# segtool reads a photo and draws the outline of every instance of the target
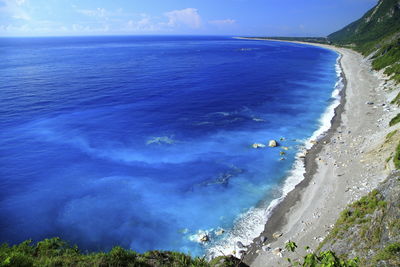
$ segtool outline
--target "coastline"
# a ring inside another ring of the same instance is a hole
[[[383,86],[377,86],[382,82],[382,78],[371,72],[369,63],[359,54],[352,50],[321,44],[300,42],[282,41],[316,46],[332,50],[340,54],[340,66],[344,87],[340,92],[340,103],[335,109],[329,130],[322,135],[318,137],[318,142],[309,148],[304,159],[305,174],[303,180],[274,207],[268,219],[260,236],[253,240],[243,258],[246,263],[252,266],[274,266],[287,261],[271,252],[276,248],[283,249],[284,257],[288,257],[284,251],[284,245],[287,240],[295,241],[300,247],[310,246],[314,250],[327,234],[338,217],[340,212],[347,204],[375,187],[383,178],[384,169],[377,167],[386,165],[381,162],[376,162],[375,173],[369,176],[362,172],[358,179],[351,180],[355,172],[350,170],[370,166],[372,162],[367,160],[353,161],[354,157],[342,158],[344,153],[337,149],[337,144],[344,144],[356,141],[365,148],[356,152],[357,156],[365,156],[365,152],[373,152],[376,144],[371,139],[371,134],[377,134],[380,141],[385,135],[381,130],[383,125],[371,128],[368,122],[362,122],[365,116],[371,117],[370,107],[363,102],[371,98],[370,90],[383,90]],[[375,122],[382,117],[382,108],[376,107],[371,121]],[[243,39],[270,41],[280,41],[274,40],[251,38],[236,38]],[[380,102],[388,102],[382,95],[378,94]],[[277,232],[283,235],[275,240],[273,234]],[[367,77],[367,82],[357,76],[361,74]],[[347,112],[354,110],[355,105],[358,112]],[[360,98],[361,89],[365,93]],[[352,137],[354,131],[357,138]],[[261,243],[261,236],[265,242]]]
[[[334,114],[331,120],[329,129],[317,136],[318,142],[306,150],[305,156],[303,161],[304,167],[303,179],[298,184],[273,208],[269,217],[264,227],[264,231],[253,241],[245,255],[244,261],[249,264],[253,263],[256,258],[257,250],[260,250],[261,241],[261,237],[265,237],[269,244],[268,240],[273,240],[273,234],[281,231],[282,225],[288,224],[286,216],[289,210],[294,206],[296,202],[300,201],[302,191],[309,186],[312,178],[316,173],[318,166],[316,161],[318,155],[321,151],[324,143],[330,141],[335,131],[337,130],[341,123],[341,117],[344,110],[346,99],[346,93],[347,81],[341,62],[343,55],[339,50],[317,44],[293,41],[293,43],[313,45],[334,51],[339,54],[339,61],[338,63],[341,70],[341,76],[344,87],[339,91],[340,100],[339,105],[334,108]],[[270,41],[278,41],[280,40],[259,39],[255,40]],[[236,39],[248,39],[239,37]],[[286,43],[291,41],[282,41]]]

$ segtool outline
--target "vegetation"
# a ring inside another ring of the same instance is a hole
[[[399,143],[396,149],[395,154],[393,158],[393,161],[396,169],[400,169],[400,143]]]
[[[201,258],[192,258],[185,254],[174,252],[167,252],[153,251],[142,254],[139,254],[133,251],[124,249],[120,247],[114,247],[110,252],[106,253],[102,252],[85,254],[80,252],[77,246],[71,246],[59,238],[54,238],[41,241],[34,245],[31,240],[25,241],[17,245],[11,247],[4,243],[0,248],[0,266],[14,266],[18,267],[39,266],[112,266],[118,267],[133,266],[143,267],[148,266],[178,266],[207,267],[211,265]],[[225,266],[238,266],[228,259]]]
[[[386,140],[390,140],[398,131],[399,130],[395,130],[387,134],[386,139]]]
[[[395,266],[400,266],[400,244],[399,242],[395,242],[386,246],[385,248],[381,250],[373,257],[372,262],[373,266],[378,266],[379,262],[381,261],[385,261],[389,262],[390,265]]]
[[[398,114],[389,122],[389,126],[393,126],[400,122],[400,113]]]
[[[385,45],[381,48],[378,51],[374,56],[373,60],[372,65],[375,70],[380,70],[386,68],[384,72],[387,75],[392,77],[395,81],[400,82],[400,64],[398,63],[400,60],[400,38],[399,38]]]
[[[366,13],[363,17],[340,30],[328,36],[329,40],[336,44],[343,45],[352,46],[357,50],[365,55],[369,54],[379,47],[382,42],[390,41],[390,37],[399,32],[400,30],[400,11],[397,0],[380,0],[377,6]]]
[[[369,11],[360,19],[354,22],[342,29],[328,36],[328,39],[333,43],[338,45],[351,47],[366,56],[374,52],[372,65],[375,70],[380,70],[386,68],[384,73],[389,76],[398,83],[400,82],[400,21],[400,6],[397,0],[380,0],[377,6]]]
[[[319,248],[321,248],[327,240],[332,240],[340,236],[344,233],[351,227],[357,224],[362,224],[369,221],[370,219],[367,215],[372,213],[378,209],[385,209],[387,203],[381,199],[382,197],[378,190],[374,190],[359,200],[349,205],[341,214],[334,227],[331,231],[326,239],[320,244]]]
[[[317,253],[309,253],[301,259],[299,260],[292,260],[289,258],[287,258],[288,262],[293,266],[314,267],[323,267],[327,266],[338,267],[357,267],[359,262],[357,258],[353,259],[347,260],[342,259],[336,256],[334,252],[330,251],[325,251]],[[295,252],[297,247],[296,243],[292,242],[293,241],[288,241],[285,246],[288,251]],[[304,249],[308,250],[308,246]]]
[[[394,75],[391,78],[395,80],[398,83],[400,83],[400,64],[398,63],[387,67],[384,73],[389,76]],[[399,96],[400,98],[399,94],[396,98],[397,101],[395,102],[398,106],[400,104],[399,101]],[[397,63],[399,61],[398,57],[397,59]]]
[[[400,106],[400,92],[391,102],[391,104],[397,104],[395,105]]]

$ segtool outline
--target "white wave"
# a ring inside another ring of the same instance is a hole
[[[163,137],[154,137],[147,141],[146,143],[147,145],[156,144],[160,145],[161,144],[168,144],[170,145],[175,143],[176,141],[171,138],[172,137],[165,136],[161,136]]]
[[[297,154],[292,169],[288,172],[288,176],[280,190],[280,197],[273,200],[265,207],[255,207],[243,214],[241,214],[235,222],[233,228],[226,233],[224,238],[213,243],[206,249],[206,256],[210,258],[222,255],[234,255],[240,257],[240,250],[237,246],[238,241],[247,246],[264,231],[265,224],[271,215],[272,210],[304,179],[305,169],[303,156],[307,150],[311,148],[313,144],[312,140],[317,140],[323,136],[330,129],[332,120],[335,114],[335,109],[340,103],[340,93],[344,86],[342,75],[342,70],[340,64],[341,55],[338,56],[336,64],[337,81],[332,94],[333,101],[319,119],[320,126],[312,135],[309,139],[304,141]]]

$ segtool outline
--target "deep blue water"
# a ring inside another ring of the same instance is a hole
[[[237,40],[224,37],[73,37],[67,38],[0,38],[0,242],[16,243],[29,238],[36,240],[57,235],[88,250],[106,250],[116,244],[139,251],[157,249],[186,251],[200,256],[204,251],[203,245],[190,238],[200,230],[231,229],[238,216],[263,201],[271,201],[292,167],[298,146],[318,129],[321,115],[332,101],[331,95],[337,80],[335,68],[337,54],[328,50],[309,46],[276,42]],[[252,143],[263,143],[285,137],[281,144],[290,148],[281,161],[280,148],[252,149]]]

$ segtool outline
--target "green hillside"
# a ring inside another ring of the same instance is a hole
[[[380,0],[376,6],[369,11],[360,19],[352,23],[340,30],[328,36],[329,40],[336,44],[353,46],[358,50],[366,54],[370,53],[379,48],[380,48],[382,42],[390,41],[393,38],[399,37],[400,25],[400,1],[396,0]]]
[[[370,10],[360,19],[352,23],[340,30],[328,36],[329,41],[337,45],[350,47],[360,52],[365,56],[372,55],[372,65],[375,70],[385,69],[385,74],[391,76],[396,82],[400,82],[400,0],[380,0],[376,6]]]

